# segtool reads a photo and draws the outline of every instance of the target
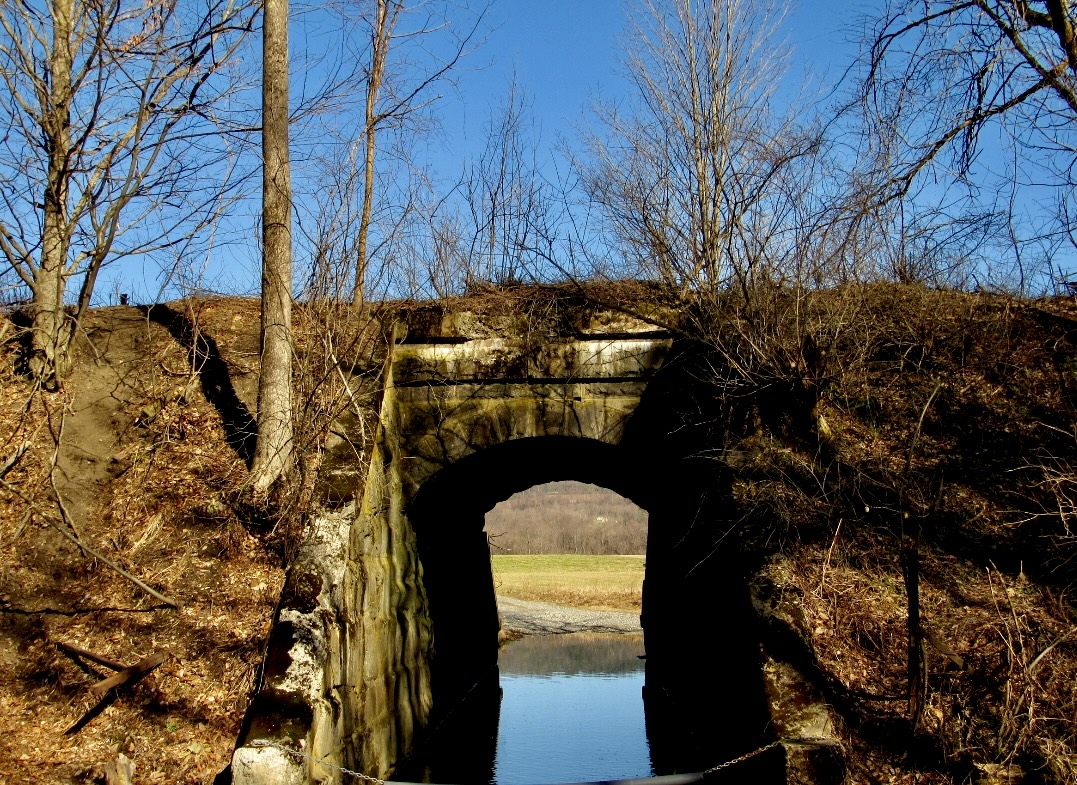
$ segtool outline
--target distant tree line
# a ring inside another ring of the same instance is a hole
[[[647,513],[631,502],[612,491],[579,482],[556,482],[532,488],[516,495],[498,505],[487,514],[485,527],[494,553],[529,554],[577,554],[600,555],[646,553]]]

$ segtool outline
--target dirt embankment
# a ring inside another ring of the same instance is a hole
[[[205,358],[153,317],[167,315],[134,308],[109,308],[91,312],[80,336],[76,368],[60,394],[43,394],[17,373],[17,348],[9,342],[0,353],[0,464],[22,444],[28,447],[0,488],[0,783],[103,783],[105,768],[122,754],[135,763],[135,783],[210,783],[227,764],[250,693],[283,577],[279,557],[235,514],[235,496],[247,473],[233,436],[201,384]],[[258,303],[238,299],[175,304],[173,315],[213,337],[239,387],[252,378],[257,348]],[[107,666],[63,654],[61,644],[128,666],[160,654],[165,662],[134,685],[95,694],[90,688],[114,672]],[[170,608],[61,535],[61,529],[181,606]]]
[[[744,397],[723,456],[736,475],[731,502],[742,515],[737,527],[770,556],[766,575],[839,714],[856,782],[946,784],[974,781],[993,767],[1019,766],[1029,782],[1077,783],[1077,616],[1072,597],[1077,571],[1077,303],[1067,300],[1032,303],[906,287],[883,287],[860,296],[857,312],[843,310],[835,340],[817,353],[807,431],[765,407],[783,391],[773,386]],[[0,783],[102,782],[105,766],[121,753],[134,760],[139,783],[209,783],[227,762],[247,703],[284,573],[267,527],[259,530],[241,503],[257,357],[257,302],[220,299],[175,304],[157,316],[132,308],[100,309],[88,317],[73,378],[62,395],[40,393],[18,371],[16,346],[0,345],[0,466],[20,452],[0,487]],[[916,552],[927,675],[919,724],[909,727],[906,574]],[[66,733],[100,701],[88,688],[111,673],[106,666],[71,660],[57,646],[65,643],[127,666],[161,652],[167,660],[133,687],[117,691],[78,732]],[[539,632],[620,627],[621,621],[503,603],[505,625]],[[60,535],[59,526],[180,605],[168,608]]]

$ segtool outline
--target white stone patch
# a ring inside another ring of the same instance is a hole
[[[578,353],[578,374],[586,376],[636,377],[651,371],[657,370],[671,345],[670,339],[654,340],[624,339],[614,340],[604,339],[575,342]]]
[[[325,636],[316,614],[305,614],[283,608],[279,622],[290,622],[294,625],[296,640],[289,652],[291,661],[285,674],[278,684],[273,686],[285,691],[305,695],[312,703],[320,698],[324,690],[323,679],[323,661],[325,654]]]
[[[273,686],[277,689],[303,696],[316,714],[327,686],[326,670],[339,656],[339,652],[331,652],[326,620],[335,617],[334,608],[340,607],[349,533],[355,515],[354,506],[350,505],[338,510],[324,513],[315,518],[306,534],[296,565],[296,569],[304,569],[321,578],[321,587],[314,610],[308,614],[289,608],[282,608],[278,622],[291,623],[294,630],[294,642],[288,653],[290,660],[286,673]],[[234,754],[232,764],[233,782],[239,785],[300,785],[308,782],[307,769],[299,758],[276,746],[277,740],[269,739],[239,748]]]
[[[275,686],[283,690],[305,695],[312,704],[321,699],[326,687],[324,673],[326,663],[330,656],[327,646],[324,618],[333,616],[333,609],[339,605],[345,565],[345,557],[349,528],[354,515],[353,507],[349,506],[341,510],[323,514],[315,518],[307,535],[297,562],[306,566],[315,565],[322,581],[317,608],[310,614],[287,608],[281,610],[280,621],[293,623],[296,639],[289,653],[291,661],[282,681]]]
[[[542,346],[540,357],[529,364],[528,373],[548,373],[555,377],[561,376],[560,368],[571,369],[572,375],[597,378],[638,377],[657,370],[672,344],[671,339],[605,339],[600,338],[576,341],[553,341]],[[407,367],[405,382],[429,378],[462,379],[476,379],[500,373],[506,364],[515,364],[519,358],[530,355],[533,350],[517,341],[495,338],[471,340],[461,344],[400,345],[394,350],[399,357],[411,359],[416,365]]]
[[[315,518],[309,530],[305,536],[299,560],[321,564],[325,564],[327,573],[335,573],[343,569],[344,557],[348,542],[348,533],[355,516],[354,505],[348,505],[340,509],[330,512],[323,512]]]
[[[258,747],[246,746],[236,750],[232,759],[232,785],[304,785],[308,782],[304,768],[294,757],[277,748],[265,746]]]

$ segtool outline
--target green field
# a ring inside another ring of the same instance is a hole
[[[644,557],[636,555],[493,555],[492,562],[496,593],[523,599],[538,600],[577,607],[608,610],[639,611],[644,569]]]

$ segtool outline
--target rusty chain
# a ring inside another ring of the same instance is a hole
[[[789,738],[776,740],[742,755],[701,772],[704,776],[713,774],[741,763],[785,744],[795,744],[817,746],[839,746],[840,742],[836,740],[827,738]],[[322,766],[350,775],[373,785],[387,785],[386,781],[321,760],[295,749],[283,746],[267,740],[254,740],[250,746],[255,747],[271,747],[290,755],[308,760]]]

